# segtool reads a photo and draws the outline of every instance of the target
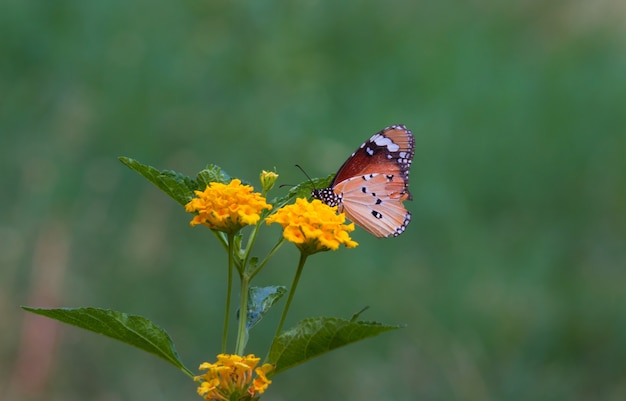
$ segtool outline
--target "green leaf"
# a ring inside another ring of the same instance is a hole
[[[399,325],[386,325],[376,322],[353,321],[336,318],[321,317],[305,319],[301,321],[293,328],[280,334],[274,341],[269,352],[268,361],[276,366],[273,375],[295,366],[315,357],[348,344],[372,337],[384,332],[404,327]]]
[[[248,313],[246,325],[246,329],[249,330],[257,324],[268,312],[275,303],[287,292],[286,287],[282,286],[269,286],[265,287],[249,287],[248,308]]]
[[[200,188],[205,188],[209,183],[214,182],[218,182],[223,184],[227,184],[231,181],[231,177],[226,173],[218,166],[211,164],[203,170],[198,173],[196,177],[196,181]]]
[[[180,173],[169,170],[159,170],[151,166],[145,165],[133,159],[125,157],[119,157],[119,160],[125,165],[143,176],[179,203],[184,205],[190,201],[194,195],[193,191],[199,188],[198,183],[194,180]]]
[[[72,325],[121,341],[155,355],[165,360],[193,378],[193,373],[183,365],[168,334],[161,328],[146,318],[110,310],[94,308],[65,308],[51,309],[33,308],[22,306],[24,310],[47,317]]]

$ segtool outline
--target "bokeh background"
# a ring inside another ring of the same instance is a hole
[[[626,7],[621,0],[438,1],[161,1],[1,0],[0,11],[0,398],[4,400],[198,400],[193,382],[161,360],[111,340],[23,312],[18,306],[98,306],[147,316],[165,328],[173,338],[184,362],[192,369],[219,352],[226,257],[207,230],[188,227],[189,214],[116,159],[120,155],[191,175],[213,162],[233,175],[255,182],[260,169],[276,168],[285,184],[305,180],[293,164],[300,163],[311,176],[326,176],[369,136],[389,124],[404,123],[415,132],[417,145],[411,176],[413,220],[403,236],[381,241],[360,230],[354,234],[359,248],[315,255],[306,267],[287,325],[307,316],[348,316],[369,304],[365,319],[407,324],[407,328],[346,347],[276,377],[264,400],[626,400]],[[297,251],[285,245],[257,284],[289,284],[296,265]],[[248,351],[264,354],[278,319],[276,311],[254,330]],[[278,226],[265,230],[257,252],[262,255],[279,234]]]

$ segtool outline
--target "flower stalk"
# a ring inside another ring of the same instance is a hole
[[[228,332],[230,312],[230,307],[232,294],[232,283],[234,259],[234,234],[228,234],[228,268],[227,289],[224,323],[222,339],[221,353],[226,353]]]
[[[281,316],[274,338],[278,337],[280,334],[292,301],[299,282],[300,278],[302,272],[308,256],[308,254],[304,252],[301,252],[296,273],[293,280],[286,303]]]
[[[248,305],[249,287],[249,278],[246,272],[241,277],[239,318],[237,336],[237,340],[235,349],[235,353],[242,356],[248,339],[247,326]]]

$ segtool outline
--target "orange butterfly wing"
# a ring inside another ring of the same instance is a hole
[[[329,188],[313,191],[312,196],[332,206],[337,205],[340,212],[344,212],[350,220],[377,237],[397,236],[403,232],[410,221],[411,215],[404,207],[402,201],[412,198],[408,190],[408,175],[414,152],[414,136],[404,125],[395,125],[386,128],[374,135],[357,149],[340,168]]]
[[[381,173],[373,173],[367,175],[355,177],[343,181],[334,188],[334,192],[343,199],[338,208],[340,212],[344,212],[349,219],[376,237],[398,236],[403,232],[410,221],[411,215],[401,203],[409,197],[403,182],[398,175],[389,176]]]

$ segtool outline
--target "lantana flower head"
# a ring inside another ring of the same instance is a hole
[[[354,223],[345,224],[345,217],[343,213],[337,215],[337,207],[331,207],[316,199],[311,202],[304,198],[298,198],[295,203],[282,208],[266,219],[266,224],[279,223],[283,228],[283,237],[287,240],[294,243],[301,251],[310,254],[321,251],[330,250],[337,250],[341,244],[349,248],[357,247],[358,243],[352,240],[348,233],[354,231]]]
[[[270,364],[265,364],[260,367],[256,367],[261,360],[252,354],[244,356],[225,354],[219,354],[216,363],[201,363],[199,369],[207,372],[194,378],[200,384],[197,390],[198,394],[208,401],[228,401],[232,400],[247,401],[258,400],[260,394],[263,394],[271,382],[266,376],[274,367]]]
[[[184,206],[187,212],[197,213],[190,222],[191,226],[202,224],[214,230],[230,233],[234,233],[246,225],[254,225],[259,221],[261,211],[265,209],[269,210],[273,207],[266,203],[266,199],[258,193],[253,192],[253,186],[243,185],[239,179],[233,179],[230,183],[226,184],[215,182],[210,183],[204,191],[195,191],[196,196]]]

